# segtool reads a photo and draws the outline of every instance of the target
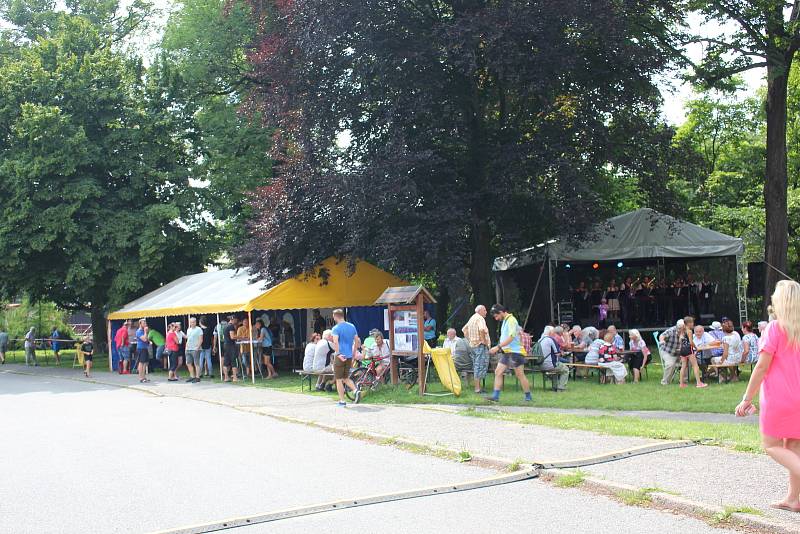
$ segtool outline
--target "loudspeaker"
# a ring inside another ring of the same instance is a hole
[[[763,296],[765,285],[766,264],[763,262],[752,262],[747,265],[748,273],[747,298],[751,298],[761,296]]]

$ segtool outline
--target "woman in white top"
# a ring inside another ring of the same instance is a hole
[[[316,345],[320,340],[320,335],[314,332],[311,336],[309,341],[306,345],[304,352],[303,367],[303,371],[308,373],[313,371],[313,365]]]
[[[629,366],[632,372],[634,378],[634,382],[637,383],[640,381],[641,373],[641,369],[646,366],[650,352],[645,341],[642,338],[640,332],[636,329],[631,329],[628,333],[630,338],[629,343],[629,349],[635,352],[630,355]]]
[[[733,324],[727,320],[723,326],[724,335],[722,341],[723,355],[721,356],[712,358],[712,363],[716,365],[737,365],[742,362],[744,347],[740,336],[733,328]],[[738,381],[738,368],[734,369],[728,369],[728,381]],[[720,383],[724,380],[723,369],[718,369]]]

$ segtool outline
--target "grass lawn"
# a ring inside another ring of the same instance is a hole
[[[500,404],[508,406],[522,405],[561,408],[584,408],[591,409],[730,413],[741,398],[750,372],[744,372],[739,383],[721,385],[711,381],[708,388],[699,390],[693,387],[680,389],[675,382],[669,387],[660,386],[661,368],[657,365],[650,365],[648,377],[638,384],[628,383],[619,386],[599,384],[596,378],[570,380],[566,393],[556,393],[541,388],[541,376],[535,376],[533,403],[524,403],[515,378],[507,378]],[[467,410],[462,415],[503,420],[566,429],[584,430],[613,435],[642,437],[657,439],[710,439],[712,444],[720,445],[747,452],[761,452],[760,437],[757,425],[691,422],[608,416],[587,416],[553,413],[516,413]],[[437,404],[490,405],[483,397],[474,394],[471,387],[464,387],[460,397],[418,396],[416,386],[408,391],[404,385],[393,386],[387,385],[364,395],[362,402],[376,404]],[[254,387],[266,388],[292,393],[300,393],[300,379],[293,373],[283,371],[279,378],[272,380],[257,379]],[[99,372],[108,371],[108,360],[106,355],[96,355],[93,370]],[[54,366],[53,355],[38,351],[37,356],[40,366]],[[61,367],[68,367],[72,365],[75,350],[63,350]],[[8,362],[24,363],[24,352],[11,350],[7,355]],[[336,393],[308,391],[307,387],[303,393],[335,399]],[[437,381],[430,381],[428,392],[442,392],[444,387]],[[249,379],[238,382],[244,386],[253,387]],[[492,375],[487,378],[486,387],[491,389]]]
[[[37,363],[42,367],[55,366],[55,360],[52,351],[36,350]],[[108,372],[108,357],[104,354],[96,354],[93,359],[93,366],[92,371],[104,371]],[[75,356],[75,349],[65,349],[60,351],[62,368],[67,368],[71,367]],[[6,352],[6,361],[9,363],[25,363],[25,356],[23,350],[16,350]]]
[[[660,385],[660,367],[651,366],[649,379],[637,384],[630,383],[618,386],[598,384],[595,378],[570,382],[566,393],[557,393],[542,390],[540,376],[534,391],[534,401],[530,404],[522,402],[522,392],[516,388],[516,379],[509,379],[500,405],[519,405],[570,408],[586,408],[616,410],[657,410],[731,413],[743,393],[749,374],[745,372],[740,383],[720,385],[714,382],[704,389],[689,388],[681,389],[676,384],[666,387]],[[762,453],[758,426],[722,423],[709,423],[608,416],[587,416],[553,413],[516,413],[467,410],[461,414],[468,416],[497,419],[564,429],[593,431],[603,434],[675,440],[680,439],[709,440],[708,444],[722,446],[745,452]],[[365,395],[362,402],[377,404],[445,404],[486,405],[491,404],[469,388],[459,397],[419,397],[415,388],[409,391],[401,385],[396,387],[386,386]],[[300,393],[299,378],[284,374],[277,379],[268,381],[257,380],[255,386],[295,393]],[[306,388],[305,394],[335,398],[335,393],[309,392]],[[443,390],[440,383],[429,384],[429,391],[438,392]],[[240,384],[251,386],[249,379]]]
[[[511,406],[520,405],[559,408],[575,408],[613,410],[661,410],[683,412],[731,413],[743,394],[749,375],[749,370],[742,373],[741,382],[721,385],[712,381],[706,389],[689,388],[679,389],[676,382],[666,387],[660,385],[661,367],[657,364],[649,365],[649,375],[637,384],[629,382],[623,385],[599,384],[595,375],[587,379],[570,380],[565,393],[554,393],[549,389],[543,390],[540,374],[533,378],[533,403],[525,403],[515,377],[506,377],[500,404]],[[461,397],[449,396],[441,397],[431,396],[419,397],[416,386],[409,391],[402,384],[395,387],[388,385],[364,395],[362,402],[378,404],[440,404],[485,405],[490,403],[481,396],[475,395],[471,386],[463,385]],[[294,373],[282,370],[281,377],[273,380],[262,380],[257,377],[256,386],[300,394],[300,380]],[[93,371],[98,372],[108,371],[108,360],[106,355],[95,355]],[[36,351],[40,366],[54,365],[52,352]],[[75,350],[62,350],[62,368],[72,365]],[[8,351],[7,361],[24,363],[24,351]],[[430,380],[428,392],[444,392],[443,386],[436,380]],[[490,374],[486,380],[486,389],[491,390],[494,376]],[[336,393],[309,393],[306,388],[305,394],[334,397]],[[240,382],[250,386],[250,380]]]
[[[672,440],[710,440],[708,444],[728,447],[742,452],[763,453],[758,425],[691,422],[668,420],[645,419],[633,417],[597,416],[580,416],[568,414],[548,413],[526,413],[486,412],[474,410],[467,410],[462,414],[474,417],[512,421],[517,423],[539,425],[570,430],[586,430],[608,435],[627,436]]]
[[[537,374],[533,390],[533,403],[525,403],[515,378],[506,378],[506,384],[501,399],[500,405],[519,405],[561,408],[576,408],[614,410],[661,410],[683,412],[731,413],[743,394],[750,371],[742,373],[741,382],[721,385],[711,381],[708,388],[700,389],[693,387],[681,389],[675,384],[665,387],[660,384],[661,368],[651,364],[648,377],[638,384],[610,385],[599,384],[595,376],[585,379],[570,380],[566,392],[556,393],[541,388],[541,377]],[[471,387],[462,387],[461,397],[448,396],[444,397],[427,396],[419,397],[416,386],[408,391],[403,384],[395,387],[388,385],[367,393],[361,402],[379,404],[444,404],[485,405],[490,403],[481,396],[475,395]],[[300,393],[300,382],[296,375],[284,371],[278,379],[262,381],[257,377],[256,387],[264,387],[289,392]],[[443,392],[443,388],[438,381],[430,381],[428,392]],[[491,391],[493,376],[488,376],[485,387]],[[332,396],[335,394],[311,392],[311,394]]]

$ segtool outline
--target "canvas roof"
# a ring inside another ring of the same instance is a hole
[[[493,270],[502,271],[521,267],[542,261],[544,257],[559,261],[603,261],[619,259],[666,258],[694,258],[737,255],[743,254],[744,248],[742,240],[660,213],[648,208],[643,208],[607,220],[590,230],[585,244],[577,246],[554,240],[494,260]]]
[[[129,303],[119,310],[109,314],[109,319],[129,319],[181,315],[195,313],[225,313],[256,310],[320,308],[370,306],[389,286],[406,285],[405,281],[362,260],[357,261],[355,271],[348,276],[346,262],[329,258],[316,267],[310,275],[300,275],[267,288],[262,281],[253,281],[248,269],[235,270],[231,269],[194,274],[182,277]],[[327,271],[327,283],[322,286],[319,274],[322,267]]]

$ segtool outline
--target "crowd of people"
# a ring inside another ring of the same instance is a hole
[[[272,358],[273,335],[271,331],[260,318],[252,325],[234,313],[214,327],[210,326],[208,318],[204,316],[188,318],[188,329],[184,333],[182,323],[178,321],[166,324],[166,334],[148,326],[147,319],[140,319],[135,327],[131,320],[126,321],[114,332],[113,343],[119,357],[119,374],[130,374],[134,365],[141,383],[149,383],[148,372],[159,367],[168,373],[168,381],[178,381],[178,371],[185,366],[189,376],[185,382],[197,383],[214,377],[214,358],[221,360],[220,376],[223,382],[238,382],[240,367],[245,374],[250,372],[251,358],[261,374],[266,370],[268,380],[277,377]],[[254,352],[251,357],[251,345]]]
[[[62,334],[58,326],[52,327],[49,338],[36,339],[36,326],[30,326],[28,330],[22,338],[26,365],[31,366],[38,367],[38,362],[36,352],[38,346],[48,348],[52,351],[56,366],[61,366],[61,352],[63,348],[71,345],[74,341],[69,336]],[[11,340],[8,333],[0,329],[0,365],[5,364],[6,360],[6,354]],[[91,343],[91,334],[83,337],[82,341]]]
[[[605,329],[608,324],[614,323],[629,327],[662,324],[674,324],[678,318],[688,315],[699,316],[713,313],[713,302],[718,290],[718,283],[711,281],[706,275],[696,277],[690,273],[685,278],[677,276],[674,280],[657,279],[648,275],[635,277],[629,276],[619,282],[614,277],[606,282],[599,279],[579,282],[571,291],[574,314],[578,321],[589,320],[599,329]]]

